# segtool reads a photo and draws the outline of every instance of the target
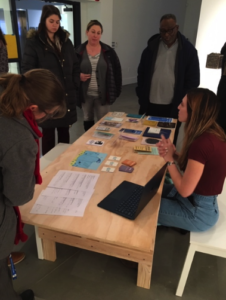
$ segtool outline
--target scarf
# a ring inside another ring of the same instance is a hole
[[[18,244],[20,240],[23,242],[27,241],[28,237],[23,231],[24,223],[22,223],[21,216],[20,212],[19,207],[15,206],[14,209],[15,212],[17,217],[17,227],[16,234],[14,242],[14,244]],[[42,134],[38,128],[37,124],[34,118],[32,111],[29,109],[27,109],[23,114],[24,118],[25,118],[32,129],[36,134],[38,137],[42,137]],[[38,147],[38,151],[36,157],[35,168],[34,173],[36,181],[36,184],[41,184],[42,182],[42,178],[40,174],[40,160],[39,139],[36,139],[35,137],[35,143],[36,141]]]

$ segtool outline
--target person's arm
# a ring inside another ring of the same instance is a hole
[[[142,54],[141,57],[137,72],[137,81],[136,94],[139,100],[139,105],[140,103],[141,105],[140,100],[142,93],[144,83],[145,79],[145,61],[146,53],[147,49],[145,49]]]
[[[116,88],[117,94],[116,92],[117,97],[119,97],[121,93],[122,85],[122,76],[121,65],[118,57],[114,49],[112,49],[114,64],[113,63],[114,67],[114,76]]]
[[[35,178],[34,174],[36,158],[38,148],[35,141],[32,137],[27,139],[23,139],[8,150],[5,154],[2,160],[3,189],[4,200],[6,205],[13,206],[17,206],[22,205],[29,201],[33,198],[34,189],[35,185]]]
[[[175,187],[181,196],[186,197],[187,197],[193,193],[202,175],[204,168],[204,164],[201,163],[197,161],[190,159],[188,159],[188,161],[184,174],[182,175],[177,168],[176,164],[172,164],[168,166],[168,170],[175,186]],[[161,141],[157,145],[159,152],[160,156],[163,157],[166,162],[174,162],[175,147],[168,138],[168,140],[166,140],[163,135]]]
[[[30,70],[34,69],[39,68],[39,62],[37,52],[36,52],[34,44],[32,40],[28,39],[26,42],[21,65],[21,70],[22,74]]]
[[[195,88],[199,86],[200,82],[200,74],[199,61],[197,51],[198,50],[194,49],[188,60],[187,65],[185,71],[184,91],[184,95],[185,94],[192,88]]]

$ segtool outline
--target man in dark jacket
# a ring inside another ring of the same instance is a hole
[[[142,114],[146,113],[148,115],[164,117],[178,118],[178,106],[189,89],[194,88],[199,86],[200,79],[199,62],[197,54],[197,51],[191,43],[178,31],[179,27],[177,24],[176,17],[170,13],[162,17],[160,21],[160,34],[157,34],[151,37],[148,42],[148,46],[143,51],[138,69],[136,93],[139,99],[140,108],[139,113]],[[177,126],[177,131],[174,135],[177,137],[179,126]]]

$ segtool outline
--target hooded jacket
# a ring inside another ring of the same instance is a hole
[[[47,120],[39,125],[44,128],[66,127],[71,125],[77,121],[76,104],[76,100],[78,96],[78,91],[80,79],[79,76],[79,66],[73,45],[69,37],[69,33],[61,29],[62,40],[61,55],[59,56],[52,46],[48,42],[45,34],[39,34],[36,30],[32,29],[27,32],[27,39],[22,61],[22,74],[33,69],[40,68],[47,69],[53,72],[61,82],[65,90],[65,96],[67,107],[67,113],[62,119]]]
[[[116,53],[113,48],[104,43],[100,42],[101,47],[101,51],[105,60],[107,64],[107,69],[105,81],[105,86],[103,90],[107,92],[101,96],[101,104],[103,105],[107,104],[111,104],[115,102],[116,98],[120,96],[122,85],[122,78],[121,67],[119,59]],[[78,106],[81,107],[82,102],[85,103],[85,92],[87,91],[90,79],[85,82],[81,82],[80,85],[79,97]],[[87,41],[76,48],[76,54],[79,61],[79,66],[81,63],[83,58],[83,54],[86,48]],[[103,78],[106,74],[98,74]],[[91,63],[90,65],[90,74],[91,72]],[[103,89],[100,87],[101,91]],[[97,78],[98,81],[98,75]],[[98,73],[98,68],[97,71]]]
[[[13,207],[25,204],[33,198],[35,183],[36,182],[34,172],[35,168],[36,156],[38,151],[38,147],[35,141],[38,137],[24,117],[20,119],[14,118],[9,118],[3,117],[0,113],[0,260],[6,258],[10,253],[12,251],[16,234],[16,229],[17,221],[15,212]]]
[[[176,56],[175,67],[175,82],[174,93],[172,101],[172,108],[169,117],[178,118],[178,106],[189,89],[198,87],[200,82],[200,77],[199,62],[198,58],[197,51],[194,47],[185,37],[185,36],[178,32],[178,48]],[[153,76],[155,64],[158,52],[159,44],[161,40],[160,34],[156,34],[149,39],[147,47],[143,51],[138,69],[136,93],[137,94],[139,103],[143,111],[145,112],[148,106],[152,78]]]

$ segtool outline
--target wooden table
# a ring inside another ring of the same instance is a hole
[[[140,145],[142,135],[137,142],[129,142],[117,139],[119,129],[111,128],[111,132],[116,134],[111,140],[106,140],[102,147],[86,145],[86,143],[92,136],[97,124],[95,124],[89,131],[85,133],[50,165],[42,171],[43,183],[41,186],[36,186],[34,197],[30,202],[21,207],[22,219],[24,223],[36,226],[38,234],[42,241],[44,259],[52,261],[56,261],[56,242],[104,254],[136,262],[138,263],[138,270],[137,285],[144,288],[150,288],[150,284],[156,232],[158,214],[163,181],[158,192],[154,197],[134,221],[128,220],[122,217],[97,207],[98,203],[124,180],[130,181],[144,186],[156,172],[162,167],[164,163],[163,159],[158,156],[148,155],[139,155],[133,152],[133,145]],[[96,185],[94,193],[86,209],[83,217],[55,216],[30,214],[30,211],[41,191],[46,188],[48,184],[56,173],[61,169],[97,173],[101,174]],[[87,150],[99,152],[108,153],[107,160],[110,155],[121,156],[121,161],[124,159],[130,159],[138,162],[131,174],[118,171],[119,163],[114,173],[108,173],[100,171],[104,163],[95,171],[72,167],[69,163],[83,150]],[[123,127],[143,130],[147,127],[140,124],[133,124],[125,121],[125,117]],[[173,139],[174,129],[170,135]]]

